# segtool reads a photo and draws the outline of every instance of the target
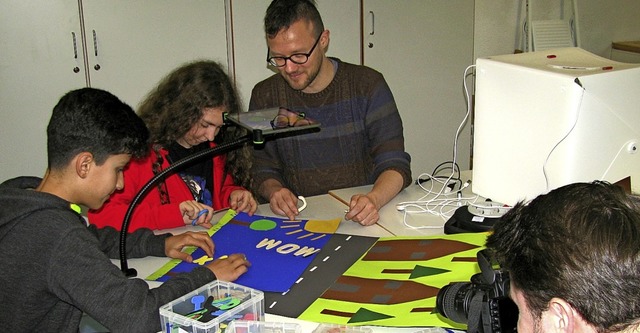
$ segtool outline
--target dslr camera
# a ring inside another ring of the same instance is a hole
[[[516,332],[518,317],[518,309],[514,302],[509,298],[510,282],[508,272],[499,269],[495,269],[487,250],[482,250],[477,253],[478,262],[481,272],[472,276],[469,283],[452,283],[442,288],[437,294],[436,305],[437,311],[445,317],[457,323],[466,324],[468,333],[509,333]]]

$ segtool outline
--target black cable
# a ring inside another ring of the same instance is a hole
[[[456,178],[460,178],[460,170],[458,165],[452,161],[441,162],[438,166],[437,165],[434,169],[432,173],[434,176],[438,174],[439,172],[450,168],[451,169],[452,169],[455,175],[456,173],[458,177]],[[442,170],[438,170],[440,169],[438,168],[448,165],[446,164],[451,164],[451,167],[447,168],[443,168]]]
[[[458,165],[452,161],[447,161],[441,163],[435,167],[432,173],[431,172],[432,177],[422,178],[417,179],[415,182],[418,185],[428,181],[435,180],[444,180],[449,179],[456,182],[452,184],[457,184],[459,189],[461,189],[463,185],[460,170]],[[446,170],[450,168],[453,172],[454,176],[438,176],[437,174]],[[452,191],[456,190],[454,185],[453,187],[450,187]],[[449,187],[449,184],[444,185]],[[451,164],[451,166],[447,165]]]
[[[138,203],[159,180],[163,179],[166,175],[185,164],[207,156],[215,156],[221,154],[226,151],[246,143],[252,138],[252,135],[248,135],[230,142],[207,149],[186,157],[178,161],[156,175],[144,185],[134,198],[129,206],[124,218],[120,235],[120,255],[121,271],[128,277],[134,277],[138,274],[136,270],[128,267],[126,255],[126,238],[129,225],[133,211]]]

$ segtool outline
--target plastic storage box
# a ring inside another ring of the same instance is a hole
[[[235,320],[230,323],[225,332],[226,333],[302,333],[302,328],[299,324],[293,323],[273,322],[253,321]]]
[[[264,296],[263,292],[233,283],[218,281],[214,281],[182,297],[160,307],[160,313],[163,332],[168,333],[215,333],[224,332],[229,323],[234,320],[247,320],[264,321]]]

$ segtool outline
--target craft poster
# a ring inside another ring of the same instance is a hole
[[[365,325],[407,327],[437,326],[465,329],[464,325],[457,324],[437,314],[436,305],[436,297],[439,289],[451,282],[469,282],[471,276],[479,271],[476,255],[484,246],[488,233],[474,233],[437,236],[381,238],[313,303],[298,318],[310,321],[349,325]]]
[[[230,210],[210,232],[215,245],[215,258],[236,253],[244,253],[251,264],[249,271],[241,276],[235,283],[262,291],[281,292],[287,291],[295,282],[332,235],[337,229],[341,219],[329,220],[294,220],[256,215],[250,216],[245,213],[237,213]],[[166,282],[171,276],[184,272],[188,272],[199,265],[203,265],[213,260],[204,253],[203,249],[193,249],[192,256],[195,262],[189,263],[177,260],[172,260],[146,279]]]

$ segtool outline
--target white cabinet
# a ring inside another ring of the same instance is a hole
[[[252,88],[257,83],[275,73],[268,68],[266,60],[267,50],[264,29],[264,15],[271,0],[229,0],[231,4],[233,44],[233,59],[229,62],[233,64],[235,81],[245,109],[247,109]],[[360,11],[359,0],[323,0],[317,2],[319,11],[326,29],[330,30],[330,43],[327,55],[339,58],[344,61],[352,63],[360,63]]]
[[[364,64],[381,72],[385,77],[392,91],[403,120],[406,148],[412,158],[412,172],[415,177],[424,172],[431,173],[438,164],[452,160],[455,133],[466,112],[466,106],[463,90],[463,75],[466,67],[473,63],[474,0],[407,0],[399,1],[377,0],[363,0]],[[459,137],[457,150],[458,164],[462,170],[469,169],[470,153],[470,119]],[[468,78],[469,86],[472,87],[472,79]]]
[[[134,107],[142,100],[149,90],[153,88],[162,77],[175,68],[188,61],[204,58],[216,60],[227,66],[227,43],[225,17],[225,6],[223,0],[201,0],[197,1],[153,0],[140,1],[122,0],[84,0],[83,4],[84,24],[87,37],[87,55],[89,66],[89,78],[91,87],[107,89]],[[100,66],[99,70],[94,69],[96,65]]]
[[[69,90],[86,86],[101,88],[110,91],[135,108],[148,91],[169,71],[185,62],[202,58],[215,59],[227,65],[227,41],[224,0],[177,1],[167,0],[92,0],[88,1],[68,0],[45,1],[33,0],[11,0],[0,2],[0,47],[1,51],[0,76],[0,162],[0,182],[19,175],[43,175],[46,165],[46,127],[52,108],[60,97]]]
[[[42,176],[46,165],[46,127],[50,113],[55,103],[66,90],[85,85],[81,35],[77,6],[77,1],[32,1],[15,0],[0,2],[0,118],[0,182],[19,175],[35,175]],[[74,56],[74,37],[76,42],[77,57]]]

